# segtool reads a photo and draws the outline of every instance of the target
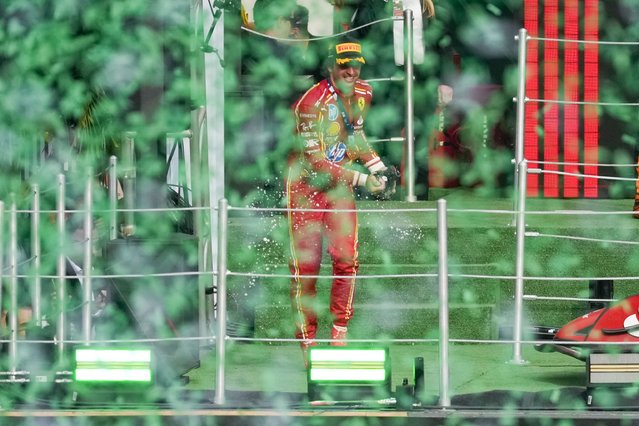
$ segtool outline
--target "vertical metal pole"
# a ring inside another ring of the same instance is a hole
[[[526,94],[526,81],[527,41],[528,37],[526,29],[521,28],[517,37],[518,41],[518,83],[516,119],[515,162],[515,203],[518,199],[517,194],[520,189],[524,191],[527,189],[519,186],[518,170],[517,169],[524,159],[525,129],[525,106],[527,101]],[[518,210],[516,204],[514,210]]]
[[[9,369],[12,373],[17,371],[17,350],[18,316],[17,291],[17,209],[14,195],[12,194],[10,213],[9,235],[10,239],[9,262],[10,271],[9,272],[9,295],[10,299],[9,316],[10,341],[9,346]]]
[[[216,339],[216,376],[215,403],[221,405],[225,404],[225,363],[226,323],[226,306],[227,290],[226,285],[227,263],[227,231],[228,209],[228,203],[226,199],[220,199],[218,205],[218,238],[217,245],[218,249],[217,254],[217,295],[218,293],[217,306]]]
[[[449,356],[448,352],[449,346],[449,320],[448,297],[448,261],[447,220],[447,201],[443,198],[438,200],[437,205],[438,252],[438,273],[439,295],[439,321],[440,335],[439,344],[440,366],[440,391],[439,404],[443,407],[449,407],[451,403],[449,395]]]
[[[519,193],[516,227],[516,273],[515,298],[514,327],[513,336],[514,342],[512,363],[522,364],[526,362],[522,358],[521,348],[523,307],[524,278],[524,257],[525,221],[525,211],[526,191],[522,189]],[[519,182],[520,188],[526,188],[528,164],[524,159],[519,165]]]
[[[404,12],[404,33],[406,38],[405,61],[405,69],[406,75],[405,84],[405,100],[406,104],[405,113],[406,158],[406,188],[407,190],[406,201],[412,202],[416,201],[415,190],[415,172],[414,167],[415,163],[414,146],[414,133],[413,120],[414,116],[413,101],[413,52],[414,48],[413,37],[413,11],[408,7]]]
[[[34,289],[32,297],[33,313],[36,326],[41,326],[41,255],[40,232],[40,193],[38,184],[32,184],[33,198],[31,217],[31,252],[33,260],[33,287]]]
[[[204,60],[204,55],[199,53],[202,42],[205,38],[204,28],[203,7],[203,0],[191,0],[190,17],[192,26],[192,30],[190,42],[190,68],[191,100],[194,105],[201,106],[205,99],[206,94],[202,93]]]
[[[109,223],[109,239],[113,240],[117,239],[117,218],[118,214],[117,209],[117,190],[118,186],[117,175],[117,156],[111,156],[109,160],[109,175],[108,179],[109,193],[110,218]]]
[[[212,263],[213,263],[209,257],[210,253],[207,243],[206,233],[204,232],[205,214],[201,208],[204,206],[204,188],[208,194],[207,181],[203,172],[202,161],[203,160],[201,139],[202,135],[202,127],[204,120],[205,109],[201,107],[191,112],[191,122],[192,132],[190,140],[190,147],[192,166],[192,187],[194,214],[194,233],[198,238],[198,272],[210,272]],[[201,337],[209,335],[207,324],[207,303],[206,288],[211,285],[210,274],[200,274],[198,281],[198,313],[199,335]],[[202,345],[208,344],[204,339]]]
[[[198,271],[201,272],[207,271],[210,264],[207,260],[206,256],[207,248],[206,240],[202,232],[203,228],[203,220],[204,212],[199,209],[203,206],[202,199],[202,190],[203,184],[202,179],[201,156],[199,139],[201,134],[198,126],[197,111],[192,111],[192,121],[193,134],[190,141],[193,165],[193,186],[192,190],[193,196],[194,217],[194,233],[198,239]],[[199,336],[203,337],[207,335],[207,325],[206,290],[208,277],[204,274],[198,275],[198,316]],[[202,345],[206,344],[203,340]]]
[[[133,210],[135,207],[135,183],[136,177],[135,154],[135,132],[126,132],[123,147],[123,167],[124,203],[125,207],[123,231],[124,237],[134,235],[135,230],[134,215]]]
[[[202,142],[202,156],[205,157],[202,162],[208,186],[208,192],[205,196],[205,204],[210,207],[218,200],[225,198],[225,132],[224,114],[225,106],[225,70],[216,54],[204,54],[203,73],[203,79],[204,89],[198,91],[204,93],[205,108],[203,132],[205,132]],[[224,56],[225,40],[225,15],[223,12],[215,27],[211,40],[211,44],[223,58]],[[217,233],[218,227],[216,215],[212,214],[210,218],[210,224],[211,238],[209,243],[211,260],[217,262],[217,244],[218,238]],[[202,23],[207,32],[213,21],[213,15],[206,12]],[[218,306],[217,300],[219,294],[213,293],[213,307]],[[213,264],[212,269],[220,270],[217,265]],[[216,315],[211,311],[211,317]]]
[[[57,346],[58,362],[63,365],[66,360],[65,355],[66,323],[66,250],[65,246],[66,242],[65,209],[65,198],[66,194],[65,187],[65,174],[58,174],[58,186],[56,218],[58,237],[57,278],[58,313],[57,328]]]
[[[93,229],[93,176],[92,169],[89,167],[87,179],[85,186],[84,203],[85,210],[84,213],[84,259],[82,267],[83,271],[82,286],[83,290],[82,325],[82,333],[85,346],[88,345],[91,339],[92,317],[91,319],[92,297],[92,282],[91,275],[92,271]]]

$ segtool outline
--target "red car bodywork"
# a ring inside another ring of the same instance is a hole
[[[557,331],[554,336],[553,343],[537,345],[537,349],[541,351],[555,350],[582,360],[586,359],[590,351],[596,348],[600,349],[610,342],[618,342],[639,343],[639,295],[633,295],[607,308],[603,308],[589,313],[571,321]],[[592,342],[587,344],[578,345],[579,342]],[[597,342],[607,343],[600,345],[596,345]]]

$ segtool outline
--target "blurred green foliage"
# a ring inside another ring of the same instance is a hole
[[[189,127],[190,97],[189,53],[191,26],[188,0],[151,2],[141,1],[53,1],[43,0],[28,3],[17,1],[3,2],[0,9],[0,90],[3,94],[0,104],[0,144],[5,152],[1,193],[16,191],[18,177],[39,180],[50,186],[50,175],[38,176],[49,162],[77,161],[79,168],[93,167],[96,171],[106,168],[109,154],[122,155],[119,151],[124,132],[137,131],[140,157],[139,169],[155,171],[160,157],[154,153],[156,141],[167,132],[184,130]]]
[[[138,169],[159,180],[165,168],[162,162],[164,134],[190,128],[190,109],[204,102],[204,88],[191,78],[202,71],[201,40],[194,40],[189,1],[123,1],[41,0],[29,3],[10,1],[1,5],[0,50],[0,142],[5,154],[1,193],[18,192],[21,180],[32,177],[47,137],[58,152],[70,149],[81,154],[74,159],[101,171],[109,154],[119,155],[124,131],[137,131]],[[436,16],[425,23],[426,58],[415,66],[414,98],[418,197],[427,198],[426,158],[439,119],[436,114],[438,84],[447,83],[455,86],[455,101],[446,114],[447,124],[459,122],[465,130],[462,142],[477,160],[463,166],[461,184],[487,195],[503,196],[512,182],[512,167],[499,159],[513,155],[515,123],[513,97],[517,90],[516,44],[513,38],[522,21],[522,1],[496,0],[489,2],[453,0],[436,4]],[[228,10],[225,14],[225,127],[227,164],[243,167],[227,167],[227,197],[241,204],[278,205],[281,201],[281,178],[285,172],[287,155],[294,143],[290,110],[292,102],[325,73],[323,65],[328,39],[317,39],[305,44],[276,41],[240,30],[239,14]],[[601,45],[600,99],[607,102],[632,102],[637,87],[631,83],[637,63],[633,46]],[[375,95],[366,130],[371,138],[399,137],[405,125],[403,82],[373,82]],[[354,33],[362,39],[368,59],[361,76],[372,79],[403,75],[403,67],[393,64],[392,22],[386,21]],[[600,158],[612,161],[626,151],[631,158],[637,128],[632,107],[602,106],[602,134],[611,133],[601,144]],[[600,39],[630,41],[637,29],[631,17],[638,15],[634,3],[621,0],[600,4]],[[383,143],[375,146],[387,162],[399,165],[404,154],[400,143]],[[493,85],[497,87],[488,101],[475,99],[475,89]],[[483,158],[493,163],[499,164],[488,178],[482,170]],[[629,193],[618,184],[611,184],[610,196],[622,196]]]
[[[206,93],[201,80],[203,53],[198,47],[203,40],[194,40],[188,0],[32,0],[10,0],[0,3],[0,200],[14,192],[20,206],[29,205],[29,183],[39,183],[45,195],[43,208],[52,208],[55,201],[55,176],[68,166],[70,206],[79,207],[88,168],[96,175],[107,167],[109,154],[122,155],[123,134],[128,131],[136,132],[137,173],[142,205],[165,205],[165,133],[189,129],[191,109],[203,104]],[[418,196],[429,199],[426,166],[432,135],[438,125],[437,88],[440,83],[454,84],[456,103],[447,111],[446,120],[462,124],[461,141],[471,152],[473,161],[449,169],[459,175],[461,187],[482,198],[509,197],[512,191],[515,108],[512,99],[517,90],[516,44],[513,38],[522,21],[522,2],[517,0],[436,1],[437,16],[429,21],[424,33],[426,55],[424,63],[416,66],[414,90]],[[224,51],[226,196],[232,206],[281,207],[287,156],[295,143],[290,107],[294,100],[323,75],[326,40],[312,40],[307,47],[275,41],[240,30],[239,13],[225,12],[225,47]],[[407,258],[420,266],[434,263],[436,239],[423,237],[422,229],[434,227],[433,223],[418,228],[405,223],[380,236],[381,225],[366,227],[361,235],[370,238],[363,258],[377,261],[379,273],[400,273]],[[287,229],[280,214],[259,216],[259,220],[237,226],[246,238],[232,247],[235,263],[246,270],[272,271],[286,263]],[[637,102],[637,45],[599,47],[601,63],[599,94],[602,102]],[[599,158],[608,162],[632,164],[639,126],[635,106],[600,106],[602,137]],[[403,82],[374,82],[374,103],[365,129],[371,138],[399,137],[405,125]],[[635,42],[639,33],[639,7],[634,0],[600,1],[601,40]],[[362,37],[368,62],[361,73],[368,79],[401,76],[404,68],[394,65],[390,22],[382,22]],[[481,263],[495,262],[500,273],[510,274],[513,262],[490,258],[498,239],[511,255],[510,243],[493,229],[457,239],[460,253],[472,245],[465,242],[476,239]],[[584,268],[577,253],[538,243],[546,257],[528,262],[534,273]],[[170,217],[149,215],[139,222],[139,235],[156,239],[174,232]],[[402,145],[394,142],[375,146],[389,164],[400,165],[404,154]],[[473,302],[493,295],[470,285],[453,293],[460,301]],[[603,195],[621,199],[633,193],[632,183],[610,183]],[[474,88],[496,85],[497,89],[486,102],[473,99]],[[615,168],[619,176],[635,177],[632,168]],[[107,205],[103,191],[96,199],[97,208]],[[627,269],[634,267],[636,255],[626,255]],[[422,242],[425,250],[415,250],[410,236]],[[43,233],[54,234],[54,224],[46,223]],[[249,291],[259,284],[253,279],[242,291]],[[53,236],[44,247],[54,249]],[[394,257],[400,248],[405,259]]]

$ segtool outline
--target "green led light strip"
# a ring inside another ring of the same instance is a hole
[[[387,378],[385,367],[387,355],[385,349],[365,349],[321,348],[310,348],[309,355],[310,365],[309,380],[313,382],[317,381],[346,382],[384,382]]]
[[[309,354],[311,362],[326,361],[355,362],[384,362],[386,358],[385,350],[375,349],[355,349],[351,350],[318,348],[310,348]]]
[[[93,369],[88,369],[78,368],[75,372],[75,377],[76,381],[91,381],[114,382],[151,382],[151,369],[115,369],[111,368]]]
[[[75,353],[76,364],[75,377],[75,381],[114,382],[151,382],[152,378],[151,365],[151,351],[147,349],[134,350],[128,349],[77,349]]]
[[[336,382],[343,381],[354,382],[352,381],[369,382],[383,382],[386,378],[386,373],[384,369],[343,369],[338,368],[328,369],[319,369],[311,368],[310,375],[310,381],[331,381]]]

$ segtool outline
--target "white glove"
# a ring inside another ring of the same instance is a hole
[[[386,185],[386,181],[383,179],[379,178],[376,176],[371,174],[367,176],[366,183],[365,185],[367,189],[370,193],[374,193],[383,191],[385,189]]]

